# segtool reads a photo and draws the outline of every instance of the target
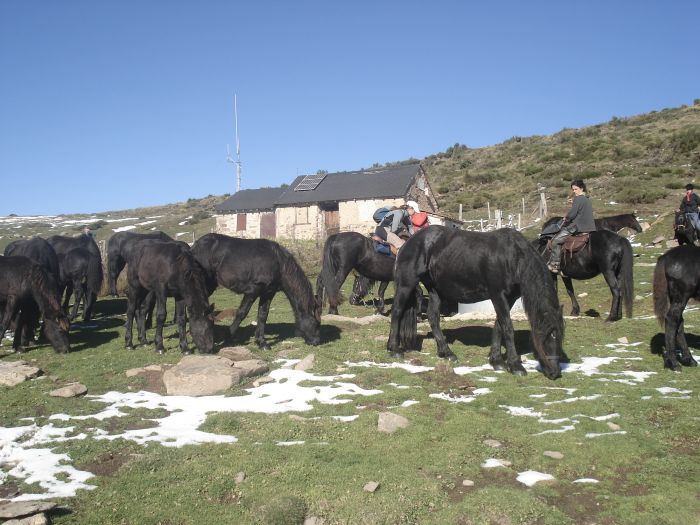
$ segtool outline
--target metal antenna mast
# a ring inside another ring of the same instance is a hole
[[[227,145],[227,152],[226,161],[232,163],[236,165],[236,192],[240,191],[241,187],[241,170],[240,149],[240,145],[238,133],[237,114],[237,95],[234,95],[234,105],[235,127],[236,155],[237,156],[235,161],[231,155],[228,144]]]

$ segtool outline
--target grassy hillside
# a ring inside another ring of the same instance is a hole
[[[544,187],[550,214],[560,214],[568,208],[566,201],[571,179],[582,178],[587,182],[597,216],[634,210],[646,218],[670,211],[676,207],[686,183],[695,179],[700,161],[700,98],[694,106],[669,109],[626,118],[613,117],[609,122],[581,129],[566,129],[549,136],[514,137],[500,144],[476,149],[458,144],[422,160],[441,208],[446,213],[456,216],[462,203],[464,218],[485,218],[488,206],[516,213],[521,211],[525,199],[524,225],[530,220],[539,200],[538,186]],[[190,241],[214,229],[213,208],[227,196],[209,196],[180,203],[87,215],[69,215],[45,217],[0,217],[0,250],[14,239],[36,235],[77,234],[87,223],[99,240],[109,238],[117,229],[128,227],[136,233],[160,230],[180,239]],[[646,236],[669,233],[670,217]]]

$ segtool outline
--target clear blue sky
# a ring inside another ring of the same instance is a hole
[[[234,143],[233,96],[237,93],[244,189],[288,183],[298,174],[359,169],[380,163],[434,154],[457,142],[476,147],[499,143],[515,135],[551,134],[565,127],[580,127],[688,103],[700,97],[700,1],[533,1],[529,2],[395,1],[310,2],[3,0],[0,4],[0,215],[96,212],[160,204],[235,191],[235,167],[225,162],[225,145]]]

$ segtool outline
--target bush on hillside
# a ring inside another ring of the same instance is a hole
[[[696,149],[700,146],[700,129],[696,128],[688,128],[674,134],[672,138],[672,146],[679,152],[684,153],[688,153]]]
[[[650,204],[666,196],[666,192],[660,189],[651,188],[635,185],[621,189],[614,197],[616,201],[625,203],[636,204]]]

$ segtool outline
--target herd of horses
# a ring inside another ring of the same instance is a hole
[[[244,296],[230,326],[227,340],[233,338],[255,301],[259,300],[254,340],[261,350],[271,348],[265,339],[265,327],[273,297],[281,290],[286,296],[294,313],[296,333],[309,345],[321,344],[321,308],[327,301],[330,313],[338,313],[343,283],[352,271],[356,277],[350,302],[358,302],[380,281],[378,311],[384,312],[384,292],[391,280],[395,285],[387,350],[398,359],[407,351],[421,348],[416,325],[424,310],[441,357],[456,360],[440,327],[441,312],[453,311],[456,304],[491,300],[496,313],[488,362],[496,370],[506,370],[519,376],[526,373],[516,346],[510,311],[516,300],[521,299],[529,321],[531,349],[547,379],[561,377],[561,362],[567,358],[563,350],[564,320],[557,293],[557,276],[546,269],[547,235],[541,235],[529,243],[521,233],[507,228],[489,232],[472,232],[432,225],[411,236],[395,258],[376,253],[371,239],[359,233],[343,232],[329,236],[325,244],[316,291],[292,254],[276,242],[263,239],[242,239],[214,233],[202,236],[191,246],[160,232],[145,234],[118,232],[106,243],[109,292],[117,297],[117,277],[128,266],[125,347],[132,348],[133,323],[136,318],[139,344],[146,344],[146,328],[155,309],[155,350],[164,353],[163,336],[167,297],[174,297],[180,349],[185,354],[191,353],[187,340],[187,325],[196,348],[203,354],[214,353],[214,312],[208,298],[219,286]],[[33,340],[37,326],[57,352],[69,352],[68,332],[82,302],[84,320],[89,321],[103,281],[102,257],[92,236],[85,234],[78,237],[55,236],[14,241],[0,258],[0,336],[14,323],[13,347],[20,352]],[[607,322],[621,319],[623,304],[628,318],[632,316],[633,288],[632,249],[628,240],[616,233],[624,227],[642,231],[635,215],[627,214],[595,220],[598,228],[580,251],[564,253],[560,273],[572,303],[572,316],[581,312],[571,282],[603,275],[613,297]],[[684,334],[683,311],[690,298],[700,299],[700,249],[692,243],[672,249],[659,258],[654,275],[654,311],[665,328],[664,366],[679,372],[682,366],[696,366]],[[70,295],[75,294],[73,310],[68,314]],[[559,218],[552,218],[543,226],[543,232]],[[427,309],[422,289],[427,291]]]

